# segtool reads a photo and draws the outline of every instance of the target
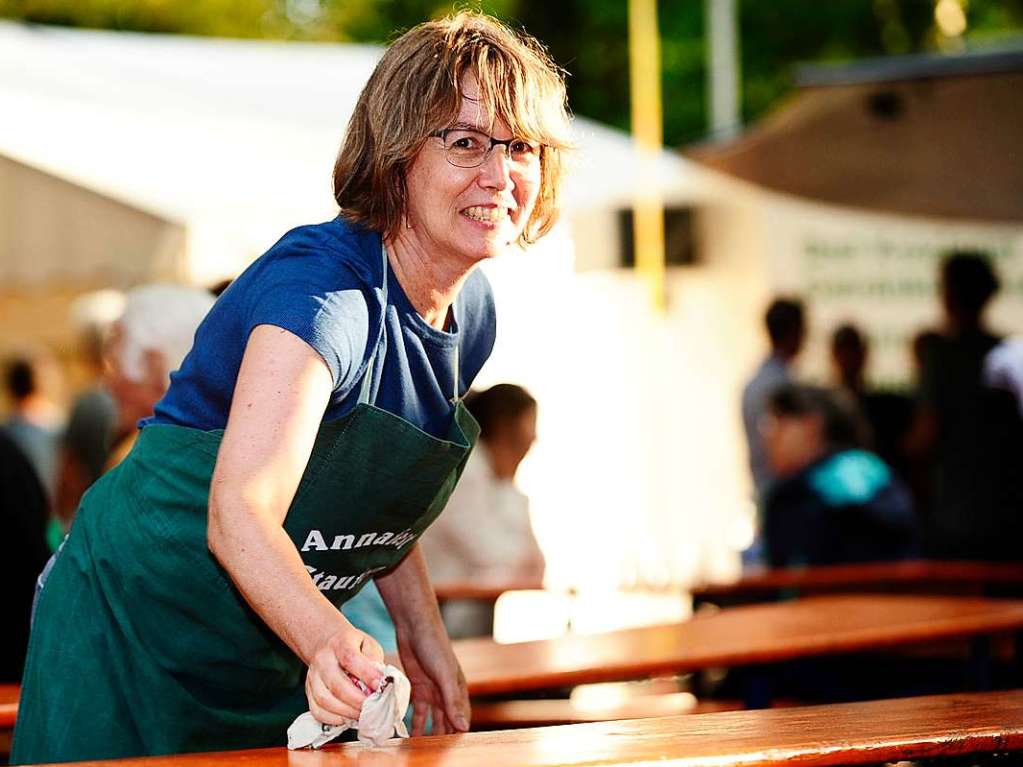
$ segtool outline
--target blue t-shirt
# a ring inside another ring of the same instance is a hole
[[[357,405],[362,379],[379,337],[380,341],[372,374],[370,399],[375,405],[409,421],[433,436],[446,437],[450,420],[458,346],[458,393],[465,393],[492,351],[497,326],[491,287],[480,269],[471,272],[455,302],[453,320],[447,332],[433,328],[417,313],[389,268],[386,307],[382,287],[381,235],[339,219],[292,230],[249,267],[225,291],[198,328],[193,347],[171,379],[170,389],[155,407],[155,415],[141,423],[167,423],[205,430],[224,429],[247,338],[255,326],[266,324],[283,328],[303,339],[323,358],[333,379],[333,391],[323,419],[328,422],[344,416]]]

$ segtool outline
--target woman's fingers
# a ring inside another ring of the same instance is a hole
[[[442,706],[436,705],[432,707],[431,716],[431,734],[447,734],[455,732],[454,728],[450,724]]]
[[[378,656],[381,661],[384,656],[379,644],[369,636],[361,632],[335,635],[330,644],[337,665],[349,675],[361,681],[372,691],[378,689],[383,680],[383,674],[376,664],[377,660],[365,654],[366,650]]]
[[[361,648],[364,655],[374,662],[384,662],[385,658],[385,654],[382,647],[377,640],[368,634],[364,634]]]
[[[306,693],[310,711],[317,721],[325,724],[338,725],[359,717],[359,707],[346,703],[338,696],[333,693],[320,675],[311,669],[306,678]]]
[[[451,732],[468,732],[471,715],[471,711],[465,678],[461,668],[456,665],[457,673],[453,678],[444,679],[441,691],[446,719],[452,728]]]
[[[377,659],[383,659],[383,652],[379,644],[366,634],[353,630],[337,632],[318,652],[309,667],[306,679],[306,692],[311,714],[319,721],[326,724],[342,724],[347,720],[358,720],[362,705],[369,691],[378,689],[383,681],[383,674],[377,666]],[[361,687],[356,680],[366,687]]]
[[[411,736],[419,736],[425,734],[425,727],[429,708],[425,703],[415,702],[413,708],[412,727]]]

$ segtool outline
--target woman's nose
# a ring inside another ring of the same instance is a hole
[[[499,189],[504,189],[512,184],[511,174],[512,164],[507,154],[508,148],[504,145],[494,145],[480,167],[479,178],[480,185],[486,188]]]

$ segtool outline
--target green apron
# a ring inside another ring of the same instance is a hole
[[[209,485],[223,432],[154,424],[144,427],[131,454],[84,495],[70,535],[39,597],[24,677],[11,763],[53,762],[284,745],[289,723],[308,708],[304,690],[305,665],[253,612],[206,546]],[[445,505],[480,430],[457,396],[457,355],[454,409],[446,440],[436,438],[370,402],[371,372],[384,338],[382,329],[353,411],[341,419],[323,424],[284,524],[316,586],[338,607],[374,576],[398,564]],[[386,308],[387,263],[384,255],[384,303]]]

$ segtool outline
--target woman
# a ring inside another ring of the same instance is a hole
[[[861,448],[864,430],[854,403],[818,387],[787,383],[770,396],[764,434],[768,460],[779,478],[766,499],[764,532],[769,562],[773,567],[819,565],[912,558],[919,553],[919,532],[908,491],[879,457]]]
[[[484,391],[470,393],[465,400],[468,409],[480,426],[479,447],[468,460],[464,473],[442,516],[423,538],[421,544],[432,578],[437,582],[473,580],[498,583],[511,581],[541,583],[544,574],[545,560],[532,531],[527,498],[514,484],[518,468],[532,446],[536,436],[537,402],[526,390],[513,384],[498,384]],[[449,635],[454,638],[488,635],[493,631],[494,606],[475,600],[451,600],[443,605],[443,616]],[[483,528],[489,532],[485,537],[478,534]]]
[[[65,547],[40,595],[12,755],[14,762],[60,761],[283,744],[287,724],[306,708],[325,724],[356,717],[364,697],[352,678],[374,689],[380,681],[380,645],[346,621],[337,607],[373,577],[395,621],[400,657],[413,686],[413,733],[421,733],[429,713],[435,733],[466,730],[469,715],[465,683],[447,640],[415,540],[444,507],[478,431],[459,400],[491,350],[495,330],[491,293],[477,263],[543,235],[553,223],[567,122],[562,78],[538,45],[483,16],[463,14],[416,27],[389,47],[360,97],[334,170],[339,219],[291,231],[232,284],[199,327],[194,345],[127,459],[87,492]]]

